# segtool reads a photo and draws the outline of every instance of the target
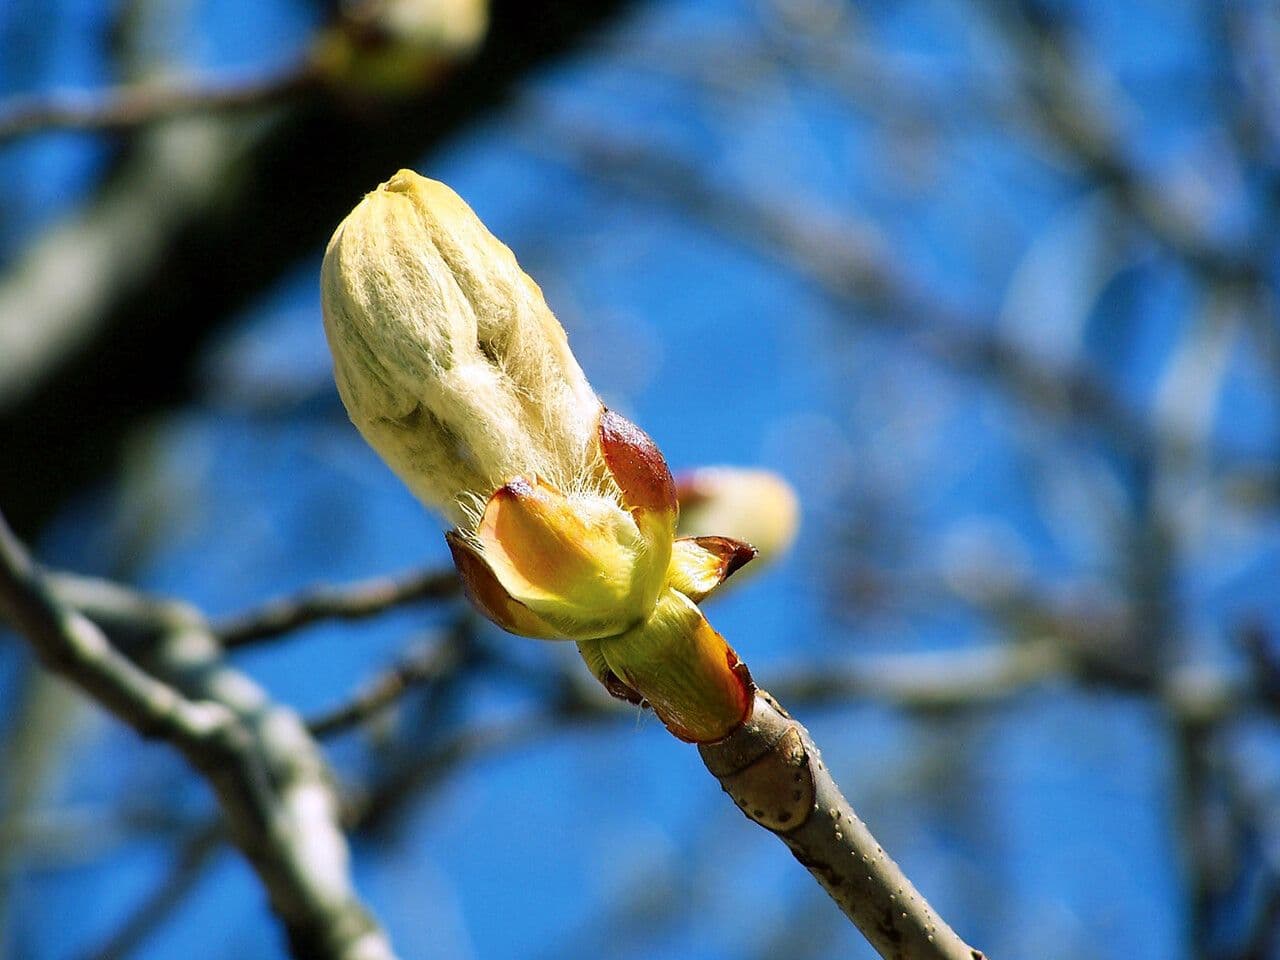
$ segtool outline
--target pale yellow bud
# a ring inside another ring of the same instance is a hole
[[[440,76],[450,65],[473,54],[483,40],[488,27],[488,0],[364,0],[344,6],[343,15],[329,28],[320,33],[311,53],[312,63],[322,77],[339,90],[388,95],[413,94]]]
[[[435,50],[446,56],[457,56],[472,52],[484,37],[488,24],[488,0],[367,0],[375,15],[380,28],[405,44],[412,44],[418,48]]]
[[[511,251],[488,231],[468,206],[449,187],[404,169],[366,196],[337,229],[327,248],[322,271],[324,321],[339,392],[351,418],[364,437],[419,498],[455,522],[463,522],[469,509],[516,476],[538,476],[569,490],[592,470],[601,407],[537,285],[520,269]]]

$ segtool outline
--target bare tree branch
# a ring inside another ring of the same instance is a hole
[[[806,733],[768,699],[759,700],[756,725],[702,751],[708,766],[751,817],[781,836],[879,950],[894,942],[909,952],[888,955],[908,957],[978,957],[940,922],[877,847],[837,792]],[[967,709],[1017,695],[1044,682],[1067,677],[1160,698],[1190,725],[1215,721],[1262,699],[1264,692],[1216,674],[1194,677],[1184,673],[1163,684],[1153,675],[1112,674],[1087,660],[1076,661],[1076,646],[1051,636],[1040,640],[970,650],[866,659],[782,681],[777,687],[812,703],[875,699],[909,710]],[[374,827],[405,799],[480,752],[509,748],[571,725],[626,716],[629,711],[590,693],[562,669],[547,711],[457,733],[434,741],[426,752],[397,765],[386,778],[351,797],[344,808],[348,824]],[[143,655],[158,642],[154,634],[174,617],[174,606],[104,582],[58,574],[50,578],[58,591]],[[395,702],[412,683],[452,677],[458,650],[438,647],[417,654],[393,668],[346,703],[313,721],[314,729],[331,733],[364,721]],[[845,869],[845,857],[871,871]],[[783,736],[794,749],[778,746]]]
[[[924,354],[957,369],[992,377],[1042,412],[1100,426],[1106,437],[1127,453],[1147,457],[1153,442],[1147,422],[1115,396],[1105,383],[1085,369],[1045,365],[990,332],[991,322],[953,309],[916,286],[889,257],[887,244],[871,224],[840,219],[793,202],[748,196],[717,183],[707,172],[644,143],[585,128],[544,111],[536,117],[536,134],[523,142],[539,155],[570,164],[583,175],[661,201],[809,279],[838,306],[860,322],[876,323],[908,336]]]
[[[1038,115],[1057,144],[1084,167],[1087,173],[1109,191],[1163,243],[1208,278],[1234,283],[1257,284],[1265,276],[1265,265],[1260,261],[1261,251],[1248,246],[1236,248],[1217,243],[1206,236],[1196,214],[1177,205],[1169,191],[1143,173],[1131,158],[1131,151],[1122,139],[1122,120],[1106,108],[1107,99],[1119,86],[1102,75],[1098,63],[1081,64],[1077,47],[1064,23],[1044,5],[1022,0],[1017,4],[991,3],[990,8],[1009,43],[1024,63],[1023,78],[1028,94],[1040,109]]]
[[[178,603],[167,606],[167,629],[144,658],[171,681],[163,682],[124,655],[87,615],[64,603],[5,523],[0,519],[0,612],[30,643],[45,665],[74,683],[142,735],[165,740],[180,751],[207,780],[218,798],[230,835],[257,872],[287,932],[295,957],[370,960],[394,956],[385,935],[355,894],[348,871],[349,851],[338,825],[339,808],[319,751],[294,713],[271,703],[255,683],[220,662],[220,649],[198,613]],[[112,603],[105,614],[118,617],[125,603]],[[110,599],[116,592],[103,583],[98,590]]]
[[[303,65],[276,75],[243,80],[199,83],[168,80],[119,87],[91,93],[53,92],[16,96],[0,104],[0,145],[19,137],[51,131],[117,132],[181,115],[222,113],[271,105],[310,88],[318,77],[311,67]]]
[[[788,715],[766,692],[757,694],[753,719],[722,741],[698,746],[705,765],[747,817],[779,837],[883,957],[893,960],[983,960],[984,953],[969,946],[940,918],[854,812],[827,769],[807,730]]]
[[[213,624],[213,632],[225,649],[233,649],[281,636],[318,621],[333,619],[354,620],[369,618],[399,606],[418,601],[439,599],[455,595],[460,587],[456,571],[449,569],[416,571],[393,577],[381,577],[338,586],[316,585],[296,594],[274,599],[248,611],[225,618]]]
[[[1280,328],[1276,326],[1275,298],[1270,288],[1270,263],[1273,258],[1272,217],[1262,217],[1255,235],[1222,243],[1202,229],[1203,215],[1178,202],[1176,194],[1137,165],[1123,136],[1125,124],[1108,103],[1120,86],[1094,60],[1086,60],[1066,22],[1046,5],[1022,0],[1018,3],[989,3],[993,19],[1023,65],[1023,88],[1038,110],[1037,116],[1052,140],[1159,242],[1196,273],[1206,285],[1233,290],[1249,299],[1251,308],[1245,314],[1273,375],[1280,375]],[[1280,193],[1280,179],[1271,171],[1263,202],[1274,208]],[[1243,96],[1235,99],[1240,112],[1254,106]],[[1261,116],[1243,125],[1259,128],[1268,121]]]
[[[130,423],[190,391],[189,374],[203,340],[302,257],[320,248],[356,196],[501,102],[513,84],[536,64],[565,50],[628,7],[626,0],[556,0],[538,5],[493,0],[489,37],[474,59],[452,71],[442,71],[419,92],[400,100],[359,104],[337,91],[295,97],[267,118],[232,115],[188,116],[145,129],[131,138],[106,179],[68,220],[53,227],[15,261],[0,279],[0,429],[11,464],[41,464],[39,485],[25,469],[0,471],[0,500],[19,531],[34,531],[66,494],[111,464]]]
[[[361,690],[344,703],[307,721],[307,727],[315,737],[325,738],[367,722],[392,706],[410,689],[431,683],[455,671],[464,661],[467,655],[465,639],[456,634],[452,634],[436,644],[423,644],[408,653],[400,662],[376,677]]]

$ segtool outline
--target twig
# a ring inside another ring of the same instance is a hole
[[[1120,120],[1104,107],[1103,95],[1113,93],[1119,85],[1099,82],[1098,64],[1080,64],[1063,21],[1043,6],[1023,0],[1015,4],[991,3],[990,8],[1015,53],[1023,59],[1025,84],[1050,135],[1161,242],[1208,278],[1246,284],[1260,283],[1265,275],[1264,265],[1250,247],[1231,248],[1217,244],[1205,235],[1195,214],[1177,205],[1172,196],[1138,169],[1120,135]]]
[[[843,796],[806,729],[786,713],[766,692],[757,693],[753,719],[723,741],[698,747],[705,765],[748,818],[778,836],[817,880],[882,957],[892,960],[983,960],[984,953],[967,945],[937,914],[878,843]]]
[[[994,19],[1004,33],[1012,50],[1024,62],[1024,85],[1031,100],[1039,107],[1039,118],[1056,144],[1084,168],[1085,172],[1160,243],[1209,285],[1246,294],[1251,308],[1243,313],[1274,376],[1280,376],[1280,335],[1277,331],[1269,267],[1274,257],[1272,227],[1275,217],[1259,216],[1260,228],[1242,242],[1220,243],[1202,228],[1203,216],[1179,203],[1171,192],[1139,167],[1121,136],[1122,125],[1107,101],[1118,87],[1094,62],[1087,62],[1073,47],[1071,34],[1063,20],[1044,5],[1022,0],[1015,4],[998,2],[988,3]],[[1274,208],[1280,181],[1272,175],[1257,206]],[[1235,98],[1240,110],[1247,109],[1247,98]]]
[[[13,943],[13,899],[15,871],[25,865],[29,852],[22,824],[36,809],[52,769],[55,757],[75,714],[73,695],[65,686],[32,665],[21,664],[17,678],[10,681],[6,705],[9,714],[4,725],[4,741],[0,743],[0,852],[0,958],[5,955],[4,945]]]
[[[570,165],[586,176],[664,202],[812,282],[825,296],[859,322],[874,323],[906,336],[927,356],[956,369],[996,378],[1003,386],[1043,411],[1101,427],[1105,436],[1131,455],[1146,456],[1152,445],[1149,427],[1107,385],[1085,368],[1043,364],[990,331],[992,323],[947,306],[905,276],[889,255],[887,244],[870,224],[834,219],[828,213],[784,201],[749,196],[725,188],[698,167],[643,143],[584,128],[547,109],[535,113],[525,144],[540,156]]]
[[[435,742],[429,749],[415,756],[410,762],[398,765],[379,783],[364,791],[353,791],[347,800],[343,821],[355,829],[376,831],[393,819],[406,799],[434,786],[459,764],[480,754],[513,748],[534,741],[552,731],[561,729],[579,720],[562,713],[549,711],[460,730]]]
[[[762,24],[758,37],[737,32],[718,35],[707,32],[676,37],[628,38],[600,44],[600,52],[614,62],[632,69],[693,82],[710,91],[742,98],[758,94],[757,88],[772,82],[781,70],[833,93],[859,112],[888,124],[963,128],[1010,113],[1017,105],[1005,90],[982,87],[975,77],[949,75],[938,80],[894,60],[847,33],[805,35],[789,23]]]
[[[779,836],[883,956],[897,960],[982,960],[983,954],[967,945],[942,921],[875,841],[839,791],[806,730],[782,711],[768,694],[757,696],[753,721],[723,741],[698,748],[707,767],[748,817]],[[479,752],[514,747],[566,726],[625,717],[630,712],[614,703],[585,696],[570,681],[554,710],[463,731],[442,741],[411,764],[401,766],[373,790],[350,801],[348,822],[374,828],[394,811],[403,797],[436,780],[462,760]]]
[[[220,649],[198,613],[177,603],[168,605],[165,631],[139,652],[140,660],[170,681],[164,682],[124,655],[92,619],[63,602],[0,517],[0,612],[31,644],[40,659],[146,737],[163,739],[179,750],[208,781],[218,799],[230,836],[254,868],[287,932],[294,956],[338,960],[389,960],[394,956],[385,935],[355,894],[348,871],[349,851],[338,825],[338,807],[326,766],[296,714],[273,704],[251,680],[227,667],[220,659]],[[128,603],[104,603],[104,618],[119,617]],[[107,600],[129,591],[99,583],[98,590]],[[140,619],[136,629],[141,634],[155,626]],[[140,609],[158,613],[159,605],[140,602]]]
[[[1255,620],[1245,624],[1237,635],[1238,644],[1247,656],[1251,666],[1260,699],[1272,709],[1280,711],[1280,659],[1273,648],[1273,640],[1262,621]]]
[[[28,555],[5,524],[0,519],[0,611],[29,640],[43,663],[55,672],[64,675],[145,736],[168,740],[200,766],[209,766],[214,759],[231,759],[237,748],[234,714],[214,703],[195,703],[180,696],[176,691],[147,674],[116,650],[99,628],[80,612],[66,608],[55,598]]]
[[[219,621],[213,627],[214,634],[225,649],[232,649],[278,637],[315,622],[328,619],[356,620],[375,616],[397,606],[421,600],[438,599],[454,595],[459,586],[456,572],[430,570],[389,577],[376,578],[339,586],[322,585],[311,587],[300,593],[271,600],[255,608]]]
[[[127,801],[115,808],[104,809],[104,805],[58,805],[33,811],[20,820],[0,825],[0,848],[22,859],[24,868],[55,869],[98,860],[118,847],[141,838],[160,839],[179,835],[191,830],[191,818],[172,810],[141,807],[131,810]],[[14,872],[14,867],[0,863],[0,874]],[[69,697],[75,697],[75,707],[83,706],[75,692],[67,690]],[[66,685],[42,672],[42,676],[66,689]]]
[[[23,136],[50,131],[65,130],[90,133],[117,132],[176,116],[198,113],[222,113],[271,105],[315,87],[318,75],[309,65],[304,64],[275,75],[236,82],[179,84],[172,81],[151,82],[92,92],[49,92],[16,96],[0,104],[0,144]]]
[[[1089,622],[1082,613],[1053,609],[1043,597],[1027,592],[1007,601],[1004,609],[990,610],[1021,640],[953,650],[860,657],[782,676],[771,684],[783,699],[808,705],[873,702],[908,711],[966,710],[1001,702],[1056,680],[1074,681],[1082,686],[1160,698],[1172,715],[1201,722],[1229,717],[1247,709],[1260,709],[1280,715],[1280,664],[1266,663],[1265,642],[1256,625],[1241,631],[1241,645],[1256,661],[1253,670],[1243,674],[1205,664],[1187,666],[1169,683],[1134,664],[1122,641],[1132,630],[1128,620]],[[279,625],[281,634],[327,616],[371,616],[419,598],[413,583],[450,578],[449,591],[457,585],[452,572],[369,579],[339,587],[314,588],[234,618],[245,625],[271,619],[260,615],[272,608],[288,612],[290,625]],[[113,635],[128,636],[142,625],[151,634],[162,627],[171,605],[103,580],[50,571],[47,576],[61,598],[90,614]],[[344,703],[309,721],[328,735],[372,717],[417,684],[437,679],[455,665],[447,649],[437,649],[441,660],[435,663],[432,649],[410,654]],[[581,716],[593,716],[614,706],[613,701],[586,696],[561,675],[557,680],[559,707]],[[334,597],[336,607],[358,612],[343,614],[311,606],[308,597]],[[315,616],[293,616],[301,609],[315,611]],[[917,582],[912,589],[918,594],[926,586]]]
[[[1074,668],[1069,654],[1055,638],[1023,643],[1002,643],[969,649],[866,657],[847,663],[785,677],[770,685],[789,701],[809,704],[863,702],[880,702],[901,710],[930,712],[972,709],[1004,701],[1050,680],[1068,675]]]
[[[442,642],[412,651],[401,661],[374,679],[369,685],[346,702],[331,710],[308,719],[307,727],[314,736],[322,738],[336,734],[369,721],[391,706],[406,692],[413,687],[429,683],[451,673],[463,662],[465,655],[455,637],[451,636]]]
[[[702,749],[705,762],[748,815],[780,836],[880,950],[890,941],[904,944],[898,957],[962,957],[971,960],[976,956],[931,911],[878,848],[837,791],[806,732],[778,709],[771,698],[760,698],[754,724],[725,741]],[[1069,645],[1049,639],[966,651],[868,659],[781,682],[779,687],[811,702],[873,698],[911,710],[958,709],[1000,701],[1060,675],[1108,685],[1111,676],[1075,662]],[[555,701],[547,711],[486,727],[468,729],[441,740],[409,764],[402,764],[378,787],[354,798],[346,807],[347,823],[374,828],[403,796],[437,780],[457,764],[484,751],[508,748],[572,724],[627,716],[615,703],[591,696],[562,675]],[[108,583],[60,574],[48,577],[56,590],[114,633],[132,640],[143,652],[155,640],[146,638],[174,617],[173,606]],[[412,682],[446,676],[456,650],[438,648],[411,657],[343,706],[313,721],[314,728],[329,733],[361,721],[394,702]],[[1251,701],[1241,691],[1217,682],[1211,704],[1201,696],[1184,709],[1202,717]],[[1152,680],[1140,692],[1163,696],[1175,710],[1184,710],[1176,683],[1163,690]],[[1114,680],[1119,688],[1133,689],[1134,679],[1128,676]]]

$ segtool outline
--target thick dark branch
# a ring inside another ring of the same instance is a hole
[[[296,97],[268,118],[193,116],[149,128],[133,139],[108,180],[72,219],[49,232],[0,278],[0,429],[10,470],[0,471],[0,499],[19,530],[33,531],[65,495],[90,478],[99,483],[131,422],[186,395],[193,361],[207,336],[302,258],[316,252],[359,196],[401,167],[415,165],[432,148],[503,101],[528,70],[558,54],[629,6],[625,0],[556,0],[539,4],[494,0],[488,39],[474,59],[438,76],[432,88],[400,101],[359,101],[335,92]]]

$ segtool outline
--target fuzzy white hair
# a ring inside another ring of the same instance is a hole
[[[569,348],[566,335],[534,282],[459,196],[443,184],[403,169],[365,197],[336,230],[326,250],[322,272],[323,322],[333,358],[338,390],[354,425],[418,498],[456,523],[469,526],[468,506],[518,475],[536,474],[568,490],[594,471],[600,403]]]

